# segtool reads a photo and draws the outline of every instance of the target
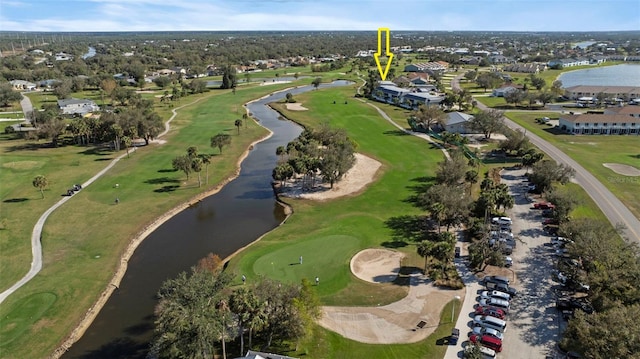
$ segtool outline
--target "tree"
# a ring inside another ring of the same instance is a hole
[[[529,151],[522,156],[522,165],[526,167],[527,171],[526,172],[528,173],[529,168],[544,158],[544,154],[540,152],[538,152],[534,149],[530,149]]]
[[[458,150],[459,151],[451,151],[449,158],[446,158],[442,161],[438,163],[438,167],[436,171],[436,181],[440,184],[444,184],[452,186],[459,185],[464,180],[467,169],[467,162],[462,152]]]
[[[551,92],[557,97],[562,96],[564,92],[562,83],[560,80],[556,80],[552,83]]]
[[[198,186],[201,187],[201,174],[200,174],[202,169],[203,161],[201,157],[196,157],[191,159],[191,169],[198,174]]]
[[[13,87],[8,83],[0,83],[0,106],[5,107],[9,106],[13,102],[22,100],[22,95],[18,92],[13,90]]]
[[[555,188],[553,187],[545,193],[545,198],[550,202],[554,204],[553,214],[553,218],[557,220],[561,224],[568,221],[570,212],[579,204],[578,200],[579,196],[569,188]]]
[[[469,82],[474,81],[476,78],[478,74],[477,70],[469,70],[464,74],[464,78]]]
[[[436,106],[430,106],[420,105],[417,110],[413,112],[412,116],[415,118],[416,122],[420,124],[425,128],[430,131],[433,129],[430,127],[436,124],[443,127],[446,122],[447,117],[446,113]]]
[[[230,135],[222,133],[219,133],[211,138],[210,143],[211,143],[211,147],[217,147],[221,153],[224,146],[228,145],[231,143],[231,139]]]
[[[469,127],[473,130],[479,131],[484,134],[485,139],[490,139],[492,133],[500,131],[504,128],[503,113],[500,111],[491,109],[487,111],[482,110],[477,113],[469,122]]]
[[[56,82],[53,89],[53,94],[59,99],[67,99],[71,93],[71,81],[67,79],[64,79],[66,80]]]
[[[112,79],[105,79],[100,82],[100,89],[104,91],[104,92],[108,97],[112,97],[113,92],[117,87],[117,83]],[[104,105],[104,98],[102,98],[102,101]]]
[[[205,166],[206,178],[205,183],[208,184],[208,180],[209,176],[208,168],[211,162],[211,156],[207,154],[200,154],[199,156],[202,162]]]
[[[187,177],[187,181],[189,180],[189,176],[192,170],[192,162],[188,155],[184,155],[186,156],[179,156],[173,159],[172,164],[173,168],[176,170],[180,170],[184,172]]]
[[[37,175],[33,180],[32,182],[33,186],[39,189],[41,193],[42,197],[43,200],[44,198],[44,190],[48,185],[48,179],[43,175]]]
[[[417,254],[425,259],[423,272],[426,274],[427,273],[427,269],[428,259],[430,257],[434,247],[434,242],[428,240],[424,240],[419,243],[417,247]]]
[[[530,77],[531,85],[535,87],[538,91],[542,89],[546,84],[546,82],[543,78],[535,76],[535,74],[530,74]]]
[[[637,318],[640,318],[640,304],[625,306],[617,306],[605,312],[589,314],[579,310],[575,311],[574,318],[570,320],[561,342],[563,348],[578,352],[586,358],[600,359],[617,358],[637,358],[640,351],[640,340],[619,340],[619,338],[640,338],[640,327],[637,322]]]
[[[445,223],[448,232],[451,226],[456,226],[465,222],[469,215],[470,197],[466,195],[464,191],[457,185],[449,185],[444,183],[431,186],[427,191],[419,196],[419,203],[425,210],[434,209],[431,204],[436,203],[441,203],[443,210],[440,219]]]
[[[480,359],[484,358],[484,356],[481,351],[479,345],[477,344],[470,343],[464,350],[463,355],[463,359]]]
[[[128,136],[123,136],[121,140],[125,147],[127,155],[127,158],[130,158],[130,154],[129,149],[131,147],[132,143],[132,141],[130,137]]]
[[[322,81],[322,79],[318,77],[319,78],[315,78],[312,82],[312,84],[316,90],[317,90],[320,85]]]
[[[526,95],[524,91],[517,89],[514,90],[505,92],[504,97],[506,103],[511,104],[517,105],[525,99]]]
[[[531,182],[536,185],[536,189],[541,192],[543,192],[549,189],[553,183],[558,182],[565,185],[573,176],[575,172],[571,167],[557,163],[551,160],[542,160],[533,165],[532,173],[530,177]]]
[[[231,89],[236,87],[237,83],[237,73],[236,68],[230,65],[228,65],[223,67],[222,83],[221,88],[224,89]]]
[[[153,79],[154,84],[155,84],[162,89],[163,89],[169,86],[171,83],[172,82],[170,78],[166,76],[159,76]]]
[[[554,96],[554,94],[548,91],[543,91],[538,94],[537,99],[539,101],[542,103],[543,107],[545,106],[553,100]]]
[[[184,271],[176,278],[165,281],[158,293],[159,302],[155,310],[155,325],[154,336],[151,347],[151,354],[160,359],[169,358],[194,358],[205,359],[212,358],[216,351],[216,342],[225,341],[226,334],[233,331],[227,331],[226,315],[224,309],[216,304],[226,300],[224,290],[229,284],[232,278],[229,274],[219,271],[212,273],[208,271],[199,271],[194,268],[189,276]]]
[[[478,75],[476,79],[476,83],[477,83],[479,87],[483,88],[485,92],[489,88],[494,88],[499,85],[502,81],[501,77],[497,73],[491,72],[484,72]]]
[[[477,183],[479,178],[478,172],[474,169],[470,169],[472,170],[468,170],[465,174],[465,182],[469,184],[469,195],[473,194],[472,193],[473,184]]]
[[[234,124],[237,129],[237,133],[239,136],[240,127],[241,127],[243,123],[242,124],[242,120],[238,119],[236,119],[234,123]]]

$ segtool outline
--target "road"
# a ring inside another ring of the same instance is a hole
[[[623,235],[630,240],[640,244],[640,220],[633,215],[630,210],[597,179],[583,167],[556,147],[533,133],[527,131],[521,126],[505,117],[505,124],[511,129],[523,131],[531,142],[550,157],[559,163],[567,165],[575,170],[574,180],[578,184],[585,190],[598,206],[611,223],[615,226],[619,224],[624,225]],[[462,75],[454,78],[451,83],[453,89],[460,89],[459,81]],[[484,110],[489,108],[479,101],[477,107]]]

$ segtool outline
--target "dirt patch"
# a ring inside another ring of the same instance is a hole
[[[14,161],[16,162],[11,162],[5,163],[1,166],[3,167],[15,170],[28,170],[42,167],[44,164],[44,162],[36,161]]]
[[[603,166],[610,169],[616,173],[621,175],[628,176],[640,176],[640,169],[637,168],[629,165],[624,164],[612,163],[603,163]]]
[[[304,107],[299,103],[287,103],[286,106],[287,110],[294,111],[306,111],[309,109]]]
[[[400,252],[383,249],[366,249],[356,254],[352,259],[350,263],[350,267],[353,274],[362,280],[374,283],[380,283],[391,282],[395,280],[400,272],[401,260],[405,255]]]
[[[302,186],[302,181],[287,182],[284,186],[280,188],[280,196],[287,197],[320,200],[325,200],[332,199],[356,193],[362,190],[375,179],[375,175],[382,164],[376,160],[361,154],[355,153],[356,161],[354,165],[345,175],[342,180],[337,183],[331,189],[329,183],[321,183],[317,185],[312,189],[303,191]]]

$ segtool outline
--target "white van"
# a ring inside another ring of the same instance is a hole
[[[483,358],[490,359],[496,358],[496,351],[492,349],[482,346],[480,346],[480,351],[482,355]]]
[[[506,329],[506,321],[490,316],[477,315],[474,319],[474,324],[483,327],[487,328],[491,328],[499,331],[502,333],[504,333]]]
[[[501,226],[511,226],[512,222],[511,218],[509,217],[493,217],[492,219],[492,223],[495,224],[497,224]]]

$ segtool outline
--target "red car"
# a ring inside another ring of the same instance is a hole
[[[559,223],[557,219],[550,218],[546,218],[543,222],[542,221],[543,225],[558,225]]]
[[[470,341],[473,343],[478,343],[483,346],[492,349],[496,352],[502,352],[502,340],[489,335],[484,335],[472,334],[470,337]]]
[[[555,207],[555,205],[551,203],[547,202],[537,202],[539,203],[535,203],[533,206],[534,209],[554,209]]]
[[[486,315],[494,317],[503,320],[505,319],[506,313],[501,309],[496,307],[488,306],[478,306],[475,310],[475,315]]]

